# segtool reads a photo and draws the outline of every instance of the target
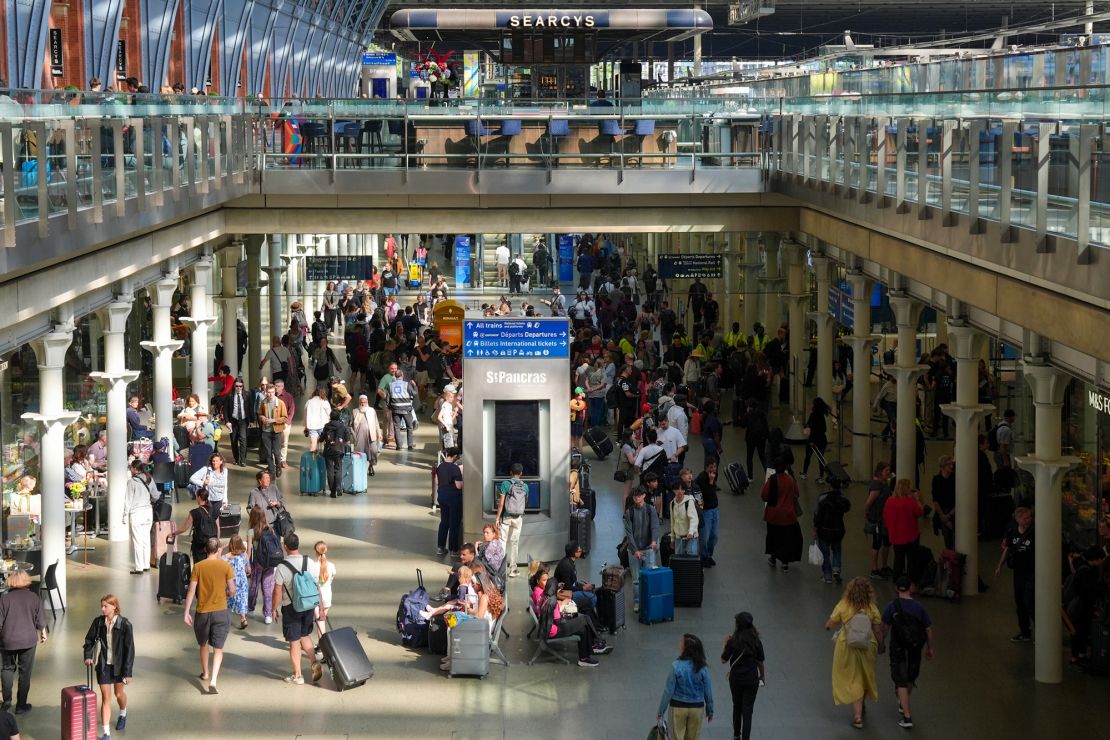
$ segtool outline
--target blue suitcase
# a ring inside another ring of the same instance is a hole
[[[300,471],[300,495],[318,495],[323,491],[326,481],[326,464],[323,456],[318,453],[306,452],[302,454],[299,467]]]
[[[343,456],[341,474],[341,488],[343,492],[353,494],[363,493],[367,490],[368,468],[368,461],[365,454],[356,452],[348,452]]]
[[[641,570],[639,583],[640,593],[640,601],[639,622],[646,624],[651,624],[662,621],[674,621],[674,600],[673,573],[671,568],[658,568]]]

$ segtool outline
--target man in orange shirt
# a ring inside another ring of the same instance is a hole
[[[184,620],[186,624],[192,626],[199,646],[199,653],[202,670],[199,679],[209,682],[208,693],[218,694],[217,679],[223,657],[223,650],[230,628],[230,620],[227,608],[227,598],[235,595],[234,572],[229,563],[220,558],[220,546],[218,538],[212,538],[205,544],[206,557],[193,568],[184,609]],[[195,596],[197,600],[196,617],[189,611]],[[210,646],[213,653],[212,666],[209,674],[208,657]]]

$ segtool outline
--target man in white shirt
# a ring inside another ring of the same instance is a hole
[[[508,267],[510,260],[510,250],[504,243],[495,250],[495,255],[497,268],[498,280],[501,287],[507,287],[508,283]]]
[[[310,452],[317,452],[319,436],[323,428],[329,421],[332,408],[328,398],[328,390],[326,385],[321,385],[316,388],[314,396],[305,403],[305,432],[309,439]]]
[[[667,410],[666,417],[671,427],[679,431],[684,439],[689,437],[689,420],[686,414],[685,405],[685,396],[681,396],[675,398],[675,403]]]
[[[673,462],[677,462],[679,458],[685,451],[687,447],[687,438],[676,428],[671,426],[667,417],[663,417],[659,421],[656,431],[658,444],[662,446],[666,452],[668,461]]]
[[[105,472],[107,469],[107,430],[101,430],[96,441],[87,448],[87,457],[93,469],[100,472]]]
[[[640,475],[650,470],[661,474],[667,459],[666,449],[657,441],[657,429],[649,429],[644,432],[644,444],[638,452],[634,460],[634,466]]]
[[[585,292],[579,292],[578,299],[572,307],[572,313],[576,330],[588,324],[594,325],[596,312],[594,302],[590,300]]]

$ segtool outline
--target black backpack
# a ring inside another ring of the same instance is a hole
[[[927,641],[927,628],[921,620],[914,616],[905,612],[902,606],[900,597],[894,601],[893,634],[899,645],[918,651]]]
[[[509,263],[508,270],[508,274],[512,276],[518,276],[520,272],[520,268],[517,262],[514,261]]]
[[[998,429],[1001,424],[1006,423],[1004,421],[991,427],[988,433],[988,449],[991,451],[996,452],[1000,450],[1000,444],[998,438]]]
[[[347,438],[346,434],[340,434],[340,429],[330,422],[324,429],[321,436],[324,444],[324,454],[328,457],[341,457],[346,451],[346,446]]]
[[[208,509],[199,507],[193,511],[192,522],[192,538],[195,543],[205,542],[210,539],[218,537],[218,528]],[[202,511],[205,513],[198,515],[198,513]]]
[[[263,531],[254,554],[255,564],[263,568],[275,568],[285,558],[280,541],[276,533],[275,534],[272,529],[268,528]]]
[[[615,381],[605,396],[607,408],[612,409],[619,407],[623,394],[618,384]]]

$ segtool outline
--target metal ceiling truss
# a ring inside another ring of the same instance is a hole
[[[10,85],[14,87],[35,88],[41,86],[42,66],[45,56],[51,6],[51,0],[5,0],[7,33],[7,65]]]
[[[220,72],[220,92],[224,95],[235,95],[241,78],[243,51],[247,40],[249,26],[256,0],[224,0],[223,13],[220,22],[220,52],[219,56]]]
[[[90,78],[100,78],[107,86],[111,82],[121,24],[124,0],[83,0],[85,42],[85,69]]]

